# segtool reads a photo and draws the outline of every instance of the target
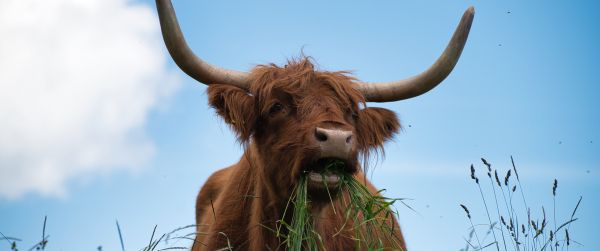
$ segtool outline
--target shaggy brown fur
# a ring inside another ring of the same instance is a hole
[[[282,250],[286,248],[271,230],[277,228],[278,220],[291,217],[291,212],[283,216],[286,204],[304,168],[319,157],[319,149],[314,139],[315,127],[334,128],[352,131],[356,140],[349,163],[351,173],[364,183],[374,195],[378,191],[365,179],[358,160],[359,156],[366,156],[374,150],[382,150],[383,143],[393,137],[401,127],[394,112],[381,108],[366,108],[363,95],[352,87],[354,79],[345,72],[330,72],[316,71],[308,58],[289,62],[284,68],[273,65],[261,65],[252,70],[249,92],[232,86],[212,85],[208,88],[209,103],[233,130],[246,149],[238,163],[215,172],[206,182],[197,197],[196,216],[198,234],[192,250],[214,250],[230,246],[234,250]],[[333,202],[313,202],[312,209],[315,229],[323,239],[327,250],[356,250],[351,228],[342,229],[345,221],[342,215],[333,213],[333,205],[339,213],[343,207],[339,199]],[[407,250],[398,224],[394,218],[388,224],[393,224],[396,236],[402,245],[394,248],[391,243],[386,243],[390,248]]]

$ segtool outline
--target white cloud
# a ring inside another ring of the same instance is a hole
[[[0,4],[0,197],[16,198],[31,192],[51,196],[60,196],[66,194],[65,181],[84,175],[103,173],[116,169],[140,168],[154,153],[153,143],[144,135],[144,128],[149,112],[174,91],[177,85],[173,75],[166,70],[166,62],[158,22],[150,6],[132,3],[126,0],[1,0]]]

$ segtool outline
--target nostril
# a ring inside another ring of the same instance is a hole
[[[348,144],[352,142],[352,137],[353,139],[352,135],[348,136],[346,139],[346,143]]]
[[[315,133],[315,136],[317,140],[323,142],[328,140],[328,138],[325,132],[321,131],[317,129]]]

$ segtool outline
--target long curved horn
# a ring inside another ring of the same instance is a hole
[[[208,63],[197,57],[188,46],[180,29],[172,4],[170,0],[156,0],[157,7],[162,33],[163,38],[167,48],[171,56],[177,65],[188,75],[198,81],[208,85],[213,84],[224,84],[233,85],[244,89],[248,89],[248,73],[238,71],[223,69]]]
[[[432,89],[444,80],[450,73],[456,64],[461,54],[469,34],[475,11],[473,7],[469,7],[463,15],[460,22],[453,35],[451,40],[442,54],[430,68],[419,74],[410,78],[398,81],[381,83],[357,83],[355,88],[361,91],[367,101],[372,102],[387,102],[407,99],[421,95]]]

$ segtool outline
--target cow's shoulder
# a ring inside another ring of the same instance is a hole
[[[224,186],[229,183],[230,174],[232,171],[232,166],[218,170],[211,175],[210,175],[202,187],[198,195],[198,204],[202,200],[206,201],[211,199],[213,200],[217,198],[219,194],[223,189]]]
[[[196,203],[196,219],[204,218],[202,216],[206,208],[211,207],[211,203],[215,202],[223,190],[223,188],[228,182],[232,167],[231,166],[219,170],[215,172],[209,177],[201,188],[197,196]]]

